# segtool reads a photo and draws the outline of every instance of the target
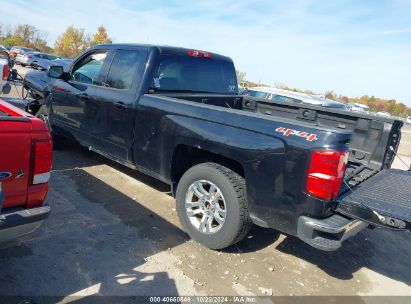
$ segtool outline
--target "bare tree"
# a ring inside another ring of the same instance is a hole
[[[24,43],[24,46],[29,47],[30,47],[34,39],[34,37],[37,31],[38,31],[34,26],[27,24],[20,24],[16,26],[15,31],[15,35],[21,37]]]

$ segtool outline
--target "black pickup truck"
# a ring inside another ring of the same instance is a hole
[[[397,230],[410,231],[411,219],[411,172],[390,169],[400,140],[401,121],[301,104],[283,103],[238,95],[235,69],[231,59],[214,53],[166,46],[111,44],[93,47],[81,55],[67,68],[53,66],[42,76],[43,102],[30,104],[29,109],[48,123],[56,140],[69,138],[90,149],[120,163],[143,172],[169,184],[176,199],[177,211],[183,227],[192,238],[212,249],[224,248],[242,239],[247,233],[252,223],[290,234],[319,249],[334,250],[341,246],[342,241],[366,227],[380,226]]]

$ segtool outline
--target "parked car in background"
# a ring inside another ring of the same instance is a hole
[[[18,54],[23,54],[27,52],[34,52],[34,50],[30,48],[23,47],[17,46],[13,46],[10,50],[9,52],[11,57],[15,58]]]
[[[391,117],[391,114],[387,112],[383,111],[379,111],[381,112],[377,112],[376,115],[378,116],[387,117]]]
[[[52,55],[48,55],[48,56],[57,57],[54,59],[45,59],[47,58],[33,60],[31,64],[32,67],[41,70],[47,70],[50,66],[54,66],[56,65],[65,67],[70,65],[72,63],[73,59],[67,58],[60,58]]]
[[[9,75],[11,67],[11,63],[9,55],[7,51],[1,50],[0,51],[0,93],[5,93],[5,94],[9,93],[9,92],[11,88],[8,82]]]
[[[247,95],[258,98],[263,98],[272,100],[280,102],[285,102],[302,103],[321,106],[329,108],[339,109],[346,110],[346,104],[341,102],[336,101],[317,96],[310,95],[303,93],[289,91],[275,88],[267,87],[253,87],[247,89]]]
[[[22,52],[18,54],[17,54],[15,58],[15,63],[20,65],[24,67],[25,66],[30,65],[34,58],[40,54],[42,54],[38,52]]]
[[[2,50],[8,53],[9,51],[5,46],[1,45],[0,46],[0,50]]]
[[[409,116],[405,119],[405,123],[408,125],[410,125],[411,123],[411,116]]]
[[[348,103],[347,105],[347,109],[354,112],[364,112],[369,113],[370,111],[368,106],[363,104],[357,103]]]
[[[47,194],[52,162],[52,142],[46,123],[0,99],[0,145],[1,149],[0,166],[0,243],[13,239],[31,232],[38,228],[50,213],[50,207],[43,204]]]
[[[246,93],[247,91],[242,86],[238,85],[238,94],[241,95],[247,94]]]
[[[27,52],[23,54],[18,54],[16,57],[16,62],[22,65],[23,66],[31,66],[35,67],[38,62],[40,62],[40,66],[42,61],[48,61],[53,60],[58,58],[57,56],[51,55],[45,53],[37,52],[31,52],[29,53]]]
[[[47,70],[49,66],[56,65],[62,66],[69,65],[72,61],[72,59],[66,58],[61,58],[54,55],[38,52],[28,52],[17,55],[15,61],[18,64],[22,66],[30,66],[37,69],[43,70]]]

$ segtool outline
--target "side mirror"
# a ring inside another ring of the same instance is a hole
[[[47,72],[47,76],[51,77],[52,78],[61,79],[64,74],[64,70],[62,66],[50,66]]]

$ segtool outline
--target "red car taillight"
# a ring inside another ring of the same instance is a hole
[[[348,151],[322,150],[312,152],[311,158],[307,175],[306,189],[307,193],[324,200],[332,200],[336,198],[340,190],[341,184],[344,177],[345,168],[348,161]]]
[[[33,149],[34,154],[33,173],[33,179],[32,184],[40,184],[47,183],[50,178],[50,174],[52,166],[52,144],[51,139],[47,141],[35,141]]]
[[[6,63],[3,67],[2,78],[2,80],[7,81],[9,72],[9,67]]]

